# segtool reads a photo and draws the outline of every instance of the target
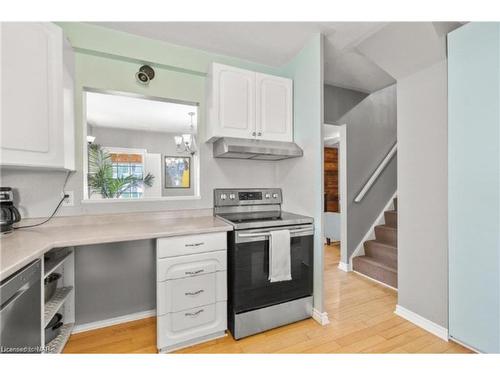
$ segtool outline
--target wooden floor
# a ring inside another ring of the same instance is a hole
[[[325,305],[331,323],[326,326],[321,326],[311,319],[306,320],[236,341],[230,336],[180,350],[178,353],[470,353],[469,350],[453,342],[446,342],[394,314],[397,297],[397,292],[380,285],[352,272],[348,273],[341,271],[337,268],[339,260],[339,246],[326,246],[325,251]],[[72,335],[65,349],[64,353],[156,353],[156,330],[155,317]]]

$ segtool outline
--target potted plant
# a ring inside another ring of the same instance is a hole
[[[89,168],[88,179],[88,183],[90,194],[94,193],[98,193],[104,198],[119,198],[129,188],[141,185],[145,185],[149,187],[153,186],[154,176],[150,173],[141,178],[132,175],[117,178],[113,177],[113,166],[110,154],[99,144],[90,144],[88,147],[88,162]]]

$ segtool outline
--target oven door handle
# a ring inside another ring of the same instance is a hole
[[[270,236],[272,232],[254,232],[250,233],[240,233],[237,235],[241,238],[259,237],[266,236]],[[313,228],[302,228],[304,229],[290,230],[290,234],[296,234],[304,232],[309,232],[313,231]]]

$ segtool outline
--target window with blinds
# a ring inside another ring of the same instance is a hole
[[[113,178],[117,179],[120,178],[125,178],[132,175],[138,179],[143,179],[144,175],[144,166],[143,155],[139,154],[125,153],[110,153],[113,169]],[[141,183],[140,185],[131,185],[121,194],[120,198],[141,198],[144,193],[144,187]]]

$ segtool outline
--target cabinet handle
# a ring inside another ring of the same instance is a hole
[[[200,246],[204,244],[204,242],[198,242],[200,243],[185,244],[185,247],[195,247]]]
[[[204,312],[204,309],[201,309],[196,312],[192,313],[185,313],[185,316],[189,316],[194,317],[198,315],[203,312]]]
[[[258,132],[257,134],[258,136],[262,136],[262,132]]]
[[[185,271],[185,274],[188,275],[194,275],[198,274],[205,271],[203,270],[205,269],[199,269],[201,270],[193,271]]]
[[[188,296],[192,296],[197,295],[204,292],[204,291],[205,290],[201,289],[195,292],[186,292],[185,295]]]
[[[256,136],[256,132],[252,132],[252,136]]]

